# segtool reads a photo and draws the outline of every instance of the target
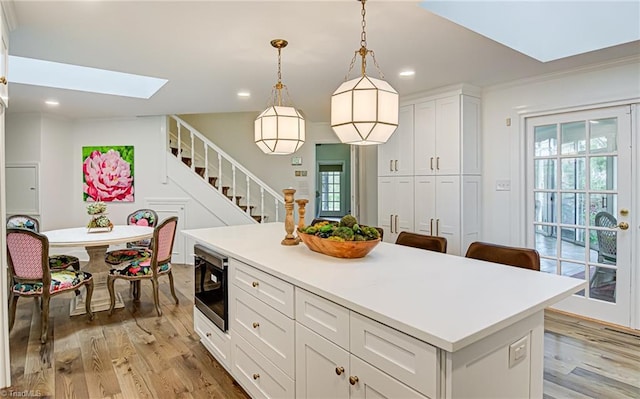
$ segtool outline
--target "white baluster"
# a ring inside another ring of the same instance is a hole
[[[195,137],[192,131],[190,131],[191,149],[191,166],[190,166],[193,171],[195,171]]]
[[[205,154],[205,161],[204,159],[205,165],[205,171],[204,178],[205,182],[209,183],[209,178],[208,180],[209,175],[209,171],[208,152],[208,146],[205,142],[203,145]]]
[[[232,198],[232,202],[235,202],[236,200],[236,168],[235,164],[232,164],[232,194],[233,192]]]
[[[246,212],[250,215],[251,215],[250,204],[250,179],[248,175],[246,175],[246,185],[247,183],[246,190],[246,206],[247,204]]]
[[[181,146],[182,148],[181,141],[181,132],[182,124],[178,123],[177,126],[177,147],[178,149],[177,158],[181,160]]]
[[[222,192],[222,158],[220,153],[218,153],[218,178],[217,182],[218,186],[218,191]]]

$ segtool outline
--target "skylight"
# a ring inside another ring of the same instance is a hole
[[[475,1],[425,1],[421,3],[422,7],[453,22],[529,56],[543,62],[550,61],[634,41],[640,40],[640,1],[595,1],[591,0],[575,1],[516,1]]]
[[[12,83],[16,83],[65,89],[104,94],[147,99],[154,95],[169,80],[145,76],[93,68],[15,56],[9,56],[9,68]]]

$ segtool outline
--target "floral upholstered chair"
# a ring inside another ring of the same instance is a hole
[[[129,280],[133,285],[134,300],[138,301],[140,297],[140,281],[145,280],[151,280],[152,284],[155,305],[158,316],[163,315],[159,302],[158,278],[162,276],[169,276],[171,293],[177,305],[179,301],[175,293],[173,276],[170,263],[171,259],[178,218],[171,217],[166,219],[154,229],[151,247],[150,249],[142,248],[125,250],[121,252],[128,251],[126,260],[122,261],[118,267],[111,269],[107,278],[107,286],[109,291],[111,304],[108,314],[112,315],[115,305],[115,297],[114,284],[117,279]],[[106,258],[109,259],[109,253]]]
[[[153,227],[157,225],[158,221],[158,217],[157,213],[153,210],[149,209],[139,209],[127,216],[127,224],[131,225],[135,225]],[[135,242],[127,243],[127,248],[138,248],[140,247],[149,248],[151,244],[151,239],[146,239]]]
[[[51,270],[64,270],[71,267],[76,271],[80,271],[80,265],[79,258],[69,255],[49,255],[49,265]],[[38,220],[26,215],[14,215],[7,218],[7,228],[18,228],[27,229],[35,232],[39,232],[39,224]]]
[[[87,291],[86,300],[86,311],[89,319],[93,321],[93,314],[91,310],[91,299],[93,291],[93,279],[91,274],[85,272],[72,270],[50,270],[49,253],[49,242],[46,236],[28,229],[9,228],[6,235],[7,255],[11,280],[9,308],[9,331],[14,326],[17,302],[20,297],[41,297],[41,342],[46,343],[49,318],[49,303],[52,296],[77,290],[84,285]]]

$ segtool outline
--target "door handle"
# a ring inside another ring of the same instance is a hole
[[[392,173],[393,170],[393,160],[390,160],[390,168],[389,168]]]
[[[393,215],[390,215],[390,228],[392,234],[393,232]]]
[[[623,230],[627,230],[629,228],[629,224],[626,222],[621,222],[615,227]]]
[[[398,160],[395,160],[395,170],[397,173],[398,169]]]
[[[436,219],[436,236],[439,236],[439,219]]]
[[[430,235],[434,235],[433,224],[433,218],[431,218],[430,221]]]
[[[398,233],[398,215],[395,215],[395,225],[396,233]]]
[[[431,157],[430,160],[430,169],[432,170],[434,169],[433,164],[433,159],[435,158]]]
[[[439,170],[439,161],[440,157],[436,157],[436,169]]]

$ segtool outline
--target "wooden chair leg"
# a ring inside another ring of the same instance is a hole
[[[41,314],[42,318],[41,341],[42,344],[46,343],[47,339],[48,326],[49,322],[49,309],[50,295],[42,295],[42,299],[41,306],[42,310]]]
[[[94,283],[93,278],[86,283],[85,282],[86,290],[86,296],[85,300],[86,312],[90,321],[94,319],[94,315],[91,309],[91,301],[93,293],[94,285]]]
[[[115,307],[115,299],[114,284],[115,278],[113,278],[110,274],[107,278],[107,286],[110,298],[110,302],[109,315],[112,315],[113,311]]]
[[[140,301],[141,285],[141,280],[137,280],[132,282],[133,286],[133,292],[134,300],[138,302]]]
[[[171,293],[174,299],[176,304],[179,304],[179,301],[176,295],[174,287],[174,280],[171,269],[168,273],[169,278],[170,282],[170,287]]]
[[[157,278],[151,278],[151,280],[153,288],[154,301],[158,316],[158,317],[162,316],[162,311],[160,307],[159,300],[159,290]]]
[[[14,325],[17,305],[17,300],[18,302],[19,296],[17,295],[12,295],[10,299],[9,300],[9,331],[11,331]]]

